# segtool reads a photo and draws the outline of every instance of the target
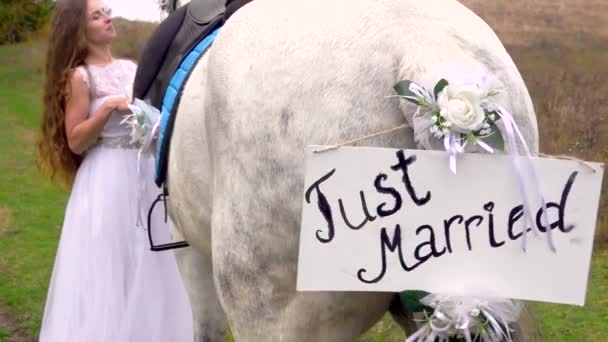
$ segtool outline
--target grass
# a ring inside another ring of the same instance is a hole
[[[608,249],[595,249],[592,265],[590,284],[587,295],[586,305],[582,307],[556,304],[534,303],[531,306],[532,310],[540,320],[540,328],[545,341],[604,341],[608,340],[608,297]]]
[[[17,317],[18,326],[11,329],[34,335],[38,332],[49,279],[59,237],[64,208],[69,192],[50,183],[38,174],[34,162],[34,158],[41,107],[41,96],[44,52],[46,48],[45,44],[39,41],[11,46],[0,46],[0,138],[0,214],[0,287],[0,303],[8,306]],[[117,27],[127,31],[126,38],[115,47],[117,55],[137,59],[139,52],[152,28],[151,24],[133,25],[129,28],[129,21],[117,20]],[[0,342],[8,332],[4,328],[0,333]]]
[[[40,111],[41,61],[44,45],[37,41],[13,46],[0,46],[0,307],[8,306],[18,323],[15,327],[0,327],[0,342],[17,332],[35,336],[38,332],[50,274],[55,253],[68,192],[51,184],[38,174],[34,166],[34,151]],[[527,83],[535,103],[541,131],[541,150],[547,153],[564,153],[594,161],[608,161],[608,95],[608,62],[608,49],[602,48],[575,50],[540,46],[521,48],[509,48]],[[587,305],[583,307],[538,303],[532,303],[532,309],[539,321],[545,341],[597,341],[608,340],[608,278],[608,250],[604,244],[608,239],[608,207],[605,195],[600,208],[600,216],[592,265]],[[360,338],[359,342],[380,342],[403,341],[404,335],[388,315],[369,332]],[[127,51],[121,55],[136,57],[137,51]],[[604,194],[608,193],[608,182],[604,182]],[[130,44],[122,43],[125,48]]]
[[[510,51],[524,78],[534,102],[539,125],[541,152],[549,154],[565,154],[585,160],[608,163],[608,95],[608,81],[608,45],[602,47],[591,47],[584,49],[574,49],[554,47],[512,47]],[[596,239],[598,243],[608,243],[608,198],[604,195],[600,203]],[[603,195],[608,193],[608,182],[605,174],[602,190]]]
[[[35,56],[36,45],[25,44],[11,47],[2,47],[0,55],[0,134],[0,204],[2,211],[4,225],[0,237],[0,302],[8,306],[15,312],[20,323],[17,328],[33,333],[38,329],[43,305],[62,220],[62,213],[67,193],[52,185],[38,175],[34,165],[34,148],[40,108],[40,61],[27,56]]]

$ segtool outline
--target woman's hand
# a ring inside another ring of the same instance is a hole
[[[130,112],[130,110],[128,106],[128,101],[126,97],[118,96],[117,96],[109,98],[103,104],[107,108],[109,113],[116,111],[123,113]]]
[[[76,154],[82,154],[91,146],[95,144],[107,121],[108,121],[115,111],[121,115],[125,115],[131,112],[128,107],[128,102],[126,97],[116,96],[106,98],[100,107],[93,113],[89,115],[90,106],[89,89],[80,72],[74,72],[71,77],[68,92],[70,95],[67,99],[65,113],[65,127],[69,148]]]

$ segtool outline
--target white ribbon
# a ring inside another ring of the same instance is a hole
[[[426,324],[423,327],[418,330],[413,334],[409,337],[406,338],[406,342],[415,342],[419,340],[419,338],[423,337],[424,333],[425,335],[428,329]]]
[[[443,141],[445,150],[450,154],[450,170],[456,175],[456,155],[464,152],[464,148],[457,140],[456,136],[448,132],[444,137]]]
[[[142,212],[142,208],[143,206],[141,198],[141,194],[145,191],[145,183],[142,179],[141,174],[142,156],[145,152],[146,155],[151,154],[150,148],[155,137],[160,127],[160,122],[157,122],[152,128],[149,133],[145,135],[145,140],[138,152],[137,159],[137,173],[139,185],[139,190],[137,195],[138,211],[138,215],[137,226],[140,227],[143,225]]]
[[[467,140],[462,144],[458,141],[462,139],[462,135],[457,133],[456,134],[446,133],[443,140],[445,150],[450,154],[450,170],[456,175],[456,159],[458,154],[464,153],[464,149],[467,145]],[[494,153],[494,149],[492,147],[481,140],[479,138],[474,142],[478,145],[483,149],[489,153]]]
[[[421,327],[405,340],[408,342],[419,342],[434,341],[435,337],[441,341],[445,341],[454,336],[463,336],[466,341],[478,340],[492,342],[512,341],[509,324],[517,321],[522,307],[520,302],[513,300],[500,298],[484,300],[478,298],[431,294],[419,300],[421,303],[434,308],[432,315],[426,319]],[[488,325],[485,335],[482,331],[480,313],[487,321]],[[472,314],[475,310],[480,314]]]
[[[546,203],[541,191],[537,172],[531,160],[532,156],[530,150],[512,116],[505,108],[495,103],[490,103],[503,121],[505,127],[507,140],[510,146],[512,156],[511,158],[515,173],[517,177],[518,188],[522,197],[525,221],[522,238],[522,250],[527,251],[527,242],[528,224],[537,237],[540,230],[536,226],[528,192],[525,185],[525,176],[532,180],[533,189],[539,197],[544,215],[541,215],[542,223],[546,228],[547,234],[547,240],[550,250],[554,252],[556,251],[551,228],[548,223]],[[467,143],[461,144],[462,134],[447,132],[443,138],[443,143],[445,151],[449,153],[449,166],[452,173],[456,174],[457,169],[456,165],[457,155],[463,153]],[[495,153],[494,149],[489,145],[480,139],[476,139],[475,143],[489,153]],[[516,144],[516,137],[518,138],[525,152],[524,157],[522,162]],[[500,134],[500,132],[494,132],[494,134]]]
[[[142,195],[145,191],[146,181],[142,179],[142,168],[143,156],[152,154],[153,143],[155,140],[160,127],[160,111],[152,106],[139,99],[135,99],[133,104],[128,106],[134,114],[125,117],[121,123],[127,123],[131,128],[131,134],[132,142],[139,142],[141,145],[137,155],[137,173],[138,189],[136,197],[138,214],[136,223],[137,227],[144,227],[144,219],[142,218],[143,206]]]
[[[510,145],[513,156],[511,159],[517,178],[518,187],[523,200],[524,212],[527,221],[535,235],[539,235],[535,229],[536,225],[532,212],[532,207],[530,203],[524,182],[524,175],[527,174],[532,180],[534,190],[540,197],[543,213],[546,215],[541,215],[545,227],[547,232],[547,240],[549,247],[552,252],[556,251],[551,228],[548,223],[546,203],[542,194],[536,170],[531,160],[532,156],[528,147],[524,139],[511,114],[503,106],[497,105],[497,114],[502,118],[506,130],[506,134]],[[515,135],[516,133],[524,149],[525,154],[524,158],[519,158],[519,153],[515,141]],[[527,236],[528,226],[524,224],[522,240],[522,248],[525,252],[527,248]]]
[[[477,140],[476,143],[485,150],[490,153],[494,153],[494,149],[492,147],[481,140]],[[497,132],[496,134],[498,134]]]

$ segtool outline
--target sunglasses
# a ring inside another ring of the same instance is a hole
[[[111,16],[112,14],[112,9],[109,5],[105,4],[104,5],[102,8],[102,12],[108,16]]]

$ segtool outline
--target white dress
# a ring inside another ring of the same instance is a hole
[[[120,124],[121,116],[114,113],[102,131],[100,142],[89,150],[77,172],[67,207],[47,297],[40,335],[40,342],[193,342],[192,311],[176,263],[173,251],[151,252],[145,229],[136,225],[138,211],[137,196],[139,189],[137,174],[137,148],[129,147],[128,128]],[[91,109],[92,114],[108,96],[123,95],[132,84],[136,68],[135,63],[119,59],[106,67],[90,66],[88,75],[81,66],[77,69],[90,85],[89,74],[93,78]],[[146,180],[142,194],[144,224],[147,217],[147,210],[160,191],[153,182],[154,164],[152,158],[146,158],[141,171]],[[169,242],[168,228],[164,221],[162,204],[155,207],[153,221],[154,243]]]

